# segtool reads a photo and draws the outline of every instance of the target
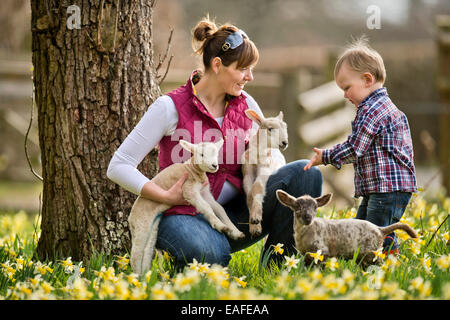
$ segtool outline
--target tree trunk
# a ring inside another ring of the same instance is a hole
[[[450,196],[450,124],[450,15],[438,15],[436,18],[436,22],[438,30],[437,35],[439,69],[437,83],[441,98],[441,102],[439,119],[440,135],[440,146],[439,150],[440,158],[440,166],[442,173],[442,184],[446,191],[448,196]]]
[[[44,1],[32,0],[32,59],[34,70],[35,99],[38,111],[39,138],[42,157],[43,188],[41,234],[37,249],[40,259],[53,258],[57,255],[70,256],[76,261],[87,260],[94,250],[102,253],[123,254],[131,245],[127,221],[129,211],[136,197],[107,179],[106,173],[109,162],[114,152],[143,115],[147,108],[160,94],[153,62],[152,31],[152,12],[154,1],[120,0],[73,0],[69,1],[51,0]],[[152,151],[138,168],[150,178],[157,172],[156,151]]]

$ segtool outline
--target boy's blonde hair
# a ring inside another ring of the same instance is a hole
[[[367,36],[363,36],[358,39],[355,39],[340,56],[335,66],[334,72],[335,78],[344,62],[347,62],[348,66],[356,72],[363,73],[368,72],[374,76],[376,81],[384,84],[386,77],[386,72],[383,60],[380,54],[375,50],[369,46]]]

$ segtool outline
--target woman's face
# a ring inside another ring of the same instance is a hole
[[[253,66],[246,67],[242,68],[237,68],[237,60],[228,66],[221,65],[218,70],[217,77],[218,75],[218,81],[222,87],[226,94],[234,96],[239,96],[244,88],[247,82],[252,81],[253,77],[252,70]]]

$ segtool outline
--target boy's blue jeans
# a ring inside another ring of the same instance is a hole
[[[358,209],[356,217],[358,219],[366,220],[380,226],[387,226],[400,221],[401,218],[408,204],[411,197],[411,192],[406,192],[394,191],[396,192],[382,193],[373,193],[363,196],[363,199]],[[392,244],[391,250],[398,250],[398,242],[394,232],[386,237],[383,244],[383,251],[389,250]]]
[[[306,194],[316,197],[320,196],[322,191],[322,176],[320,170],[314,167],[306,171],[302,170],[309,160],[298,160],[283,166],[269,177],[266,187],[266,193],[263,204],[262,234],[256,238],[251,238],[249,231],[249,214],[245,194],[239,194],[223,207],[234,225],[247,236],[241,240],[231,240],[225,235],[212,228],[205,218],[200,214],[195,216],[187,215],[181,215],[163,216],[160,222],[156,247],[159,249],[168,251],[174,258],[177,267],[181,268],[195,259],[200,262],[227,266],[231,258],[231,253],[246,248],[268,235],[264,247],[265,253],[274,245],[280,243],[284,244],[285,254],[295,254],[293,232],[293,212],[288,208],[280,204],[275,195],[276,189],[282,189],[296,197]],[[271,259],[277,259],[279,255],[272,255]]]

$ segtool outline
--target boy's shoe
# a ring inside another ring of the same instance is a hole
[[[387,255],[386,256],[390,254],[394,254],[398,255],[399,253],[398,245],[396,240],[390,236],[386,236],[383,243],[383,254]]]
[[[397,248],[393,248],[389,251],[388,247],[384,252],[383,250],[383,254],[385,254],[387,256],[391,254],[399,255],[399,249]]]

